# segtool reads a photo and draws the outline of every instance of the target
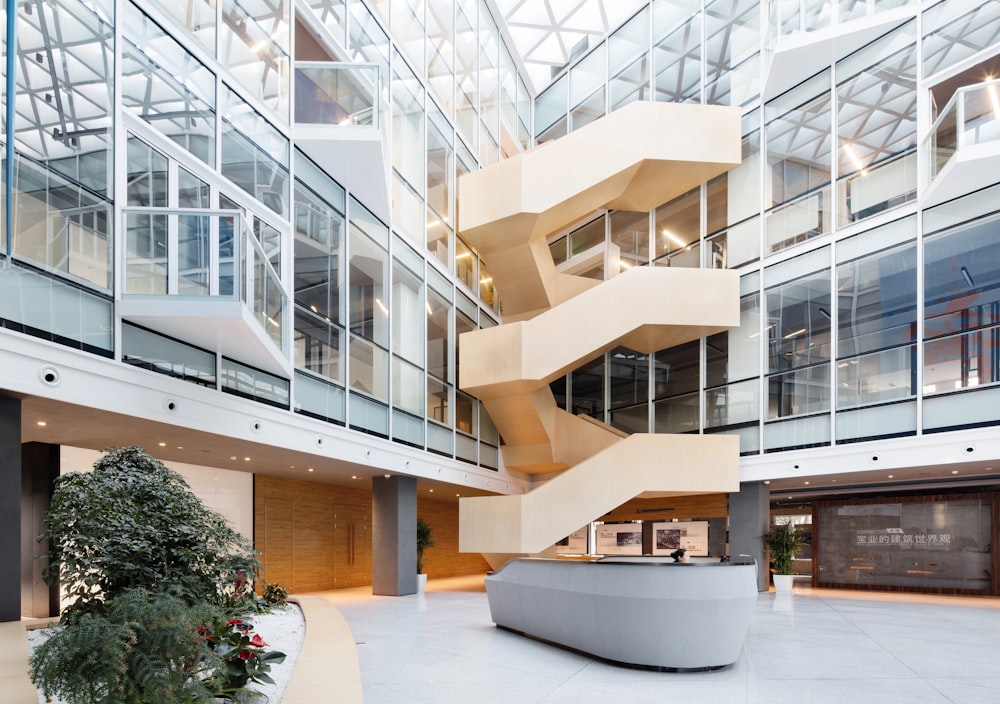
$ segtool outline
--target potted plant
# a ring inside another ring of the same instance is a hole
[[[790,524],[775,525],[762,537],[768,551],[774,577],[775,592],[790,592],[793,578],[792,567],[792,562],[797,552],[805,543],[805,537],[796,527]]]
[[[418,582],[418,593],[423,592],[426,582],[427,576],[423,570],[423,557],[425,548],[434,546],[435,542],[431,525],[425,520],[418,517],[416,531],[417,564]]]

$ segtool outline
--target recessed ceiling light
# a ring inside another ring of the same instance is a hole
[[[244,457],[245,462],[246,461],[250,461],[251,458],[249,457]]]
[[[791,500],[793,498],[792,496],[788,496],[787,499]]]
[[[461,496],[460,494],[456,494],[456,497],[460,497]]]
[[[358,478],[357,475],[352,475],[352,477],[351,478],[355,480]]]
[[[295,465],[290,465],[290,468],[294,469],[295,467]]]
[[[951,474],[956,475],[960,472],[957,470],[952,470]]]
[[[805,481],[804,483],[805,485],[809,485],[810,483],[809,481]]]
[[[235,456],[230,456],[230,460],[235,460],[238,458]]]
[[[837,483],[837,481],[838,480],[834,479],[830,481],[832,481],[832,483]]]
[[[894,475],[890,475],[892,474],[888,475],[889,480],[890,479],[894,478]]]
[[[309,468],[308,469],[309,472],[314,472],[314,468],[311,467]]]
[[[176,449],[181,450],[185,449],[184,448],[183,446],[177,446]]]
[[[385,478],[387,479],[391,477],[391,475],[389,474],[385,474],[384,477]]]
[[[37,421],[37,425],[41,427],[43,427],[47,426],[47,422],[45,421]]]
[[[164,442],[160,442],[157,444],[161,447],[165,447],[166,445],[166,443]]]
[[[432,493],[434,492],[434,489],[429,489],[429,492]]]

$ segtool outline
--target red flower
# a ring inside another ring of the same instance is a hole
[[[258,634],[254,634],[250,641],[250,644],[256,647],[260,648],[264,647],[268,645],[267,643],[263,641],[262,637]]]
[[[242,624],[244,622],[240,619],[230,619],[227,621],[227,625],[231,626],[238,625]]]

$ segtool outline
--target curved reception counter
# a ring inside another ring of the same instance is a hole
[[[736,662],[747,633],[757,597],[756,565],[752,563],[673,563],[654,558],[607,558],[596,563],[534,558],[515,559],[485,578],[492,619],[495,625],[622,664],[668,670],[693,670],[716,669]]]

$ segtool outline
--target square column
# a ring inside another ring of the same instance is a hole
[[[37,559],[46,553],[48,546],[37,542],[36,538],[46,529],[45,516],[49,508],[55,481],[60,473],[60,446],[41,442],[29,442],[21,446],[22,469],[22,486],[21,517],[22,531],[21,586],[22,615],[37,618],[46,618],[60,615],[59,584],[47,585],[42,578],[43,571],[48,564],[48,559]]]
[[[4,460],[0,466],[0,557],[0,622],[15,621],[21,618],[22,529],[21,518],[22,485],[21,452],[21,400],[0,396],[0,457]]]
[[[730,554],[734,560],[741,556],[749,556],[756,560],[758,567],[758,591],[767,591],[769,587],[769,563],[764,553],[762,537],[768,529],[770,521],[769,487],[761,482],[741,482],[739,494],[729,494],[729,514],[730,528],[729,532]]]
[[[388,478],[373,478],[372,591],[374,595],[401,596],[417,593],[416,548],[416,523],[417,517],[416,478],[410,477],[395,476]]]

